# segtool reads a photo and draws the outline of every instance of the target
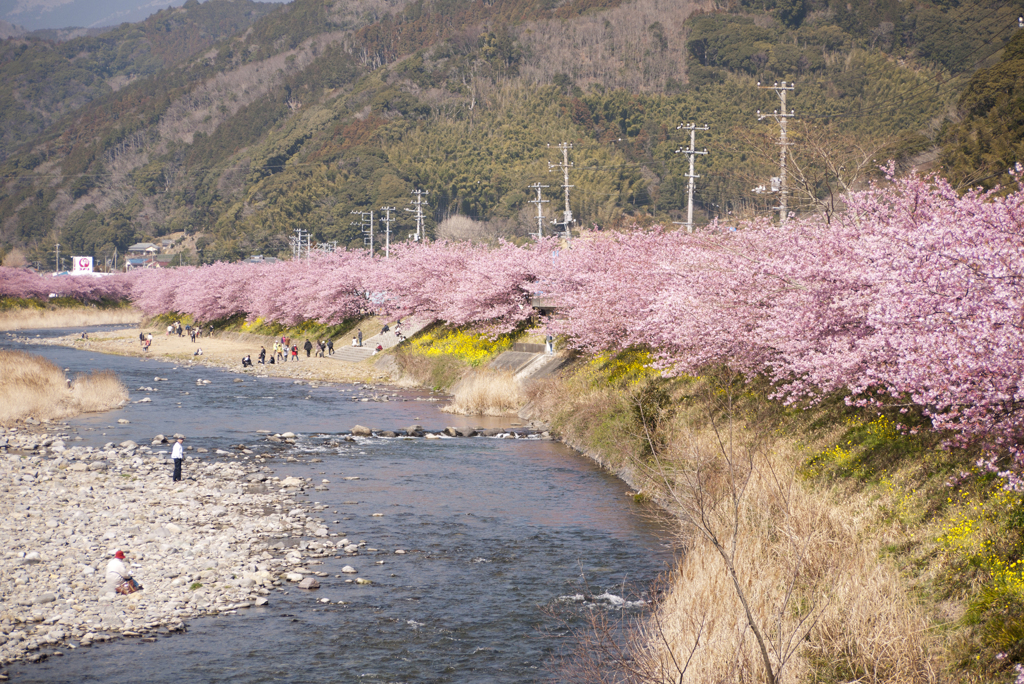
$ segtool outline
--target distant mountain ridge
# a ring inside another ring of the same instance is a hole
[[[0,0],[0,21],[15,24],[28,34],[43,30],[74,29],[105,29],[124,23],[135,23],[143,21],[153,14],[164,9],[182,6],[186,0],[104,0],[100,3],[93,0]],[[0,23],[0,38],[11,37],[3,35],[3,25]]]

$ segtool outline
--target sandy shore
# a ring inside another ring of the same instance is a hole
[[[300,361],[261,365],[257,363],[261,344],[266,348],[268,361],[272,350],[273,339],[252,335],[216,334],[212,337],[201,337],[193,344],[188,336],[167,335],[165,331],[153,328],[141,327],[110,332],[90,333],[87,341],[76,335],[38,341],[42,344],[55,344],[104,353],[156,358],[184,365],[214,367],[266,377],[280,377],[331,382],[377,382],[389,380],[388,374],[373,365],[371,361],[352,363],[328,358],[317,358],[314,353],[307,359],[304,350],[300,349]],[[139,333],[153,333],[153,340],[148,352],[143,351],[139,338]],[[242,368],[242,359],[248,353],[254,364],[253,368]],[[204,353],[200,356],[193,355],[199,347]]]
[[[32,661],[109,639],[183,630],[185,620],[199,615],[220,614],[266,605],[277,590],[315,585],[321,556],[358,554],[360,546],[329,532],[324,519],[315,517],[325,506],[297,505],[293,497],[303,490],[327,488],[327,484],[294,477],[273,478],[259,453],[267,450],[264,444],[215,463],[186,458],[184,482],[172,483],[168,444],[149,437],[142,446],[130,441],[97,448],[76,446],[67,425],[50,424],[0,430],[0,569],[0,665],[23,659]],[[145,589],[125,597],[113,593],[104,573],[115,549],[127,550],[130,567]]]

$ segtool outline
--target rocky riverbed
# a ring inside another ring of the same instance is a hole
[[[268,467],[253,460],[212,462],[189,456],[184,464],[185,482],[172,483],[168,447],[161,448],[162,440],[127,441],[98,448],[76,446],[65,425],[24,425],[0,430],[0,660],[0,665],[22,659],[35,660],[112,639],[184,630],[188,619],[199,615],[222,614],[267,604],[279,590],[317,587],[319,557],[357,554],[363,545],[338,538],[316,514],[326,507],[297,504],[294,497],[306,489],[322,489],[327,485],[296,477],[273,478]],[[131,569],[145,589],[127,596],[116,595],[105,586],[105,568],[116,548],[126,550]]]

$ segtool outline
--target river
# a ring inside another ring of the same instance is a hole
[[[327,491],[311,491],[300,501],[325,503],[329,530],[374,548],[354,558],[326,558],[319,591],[273,592],[269,606],[190,621],[187,634],[161,636],[152,642],[128,639],[71,651],[36,664],[10,665],[11,682],[458,682],[558,682],[558,661],[574,649],[572,632],[580,614],[597,610],[627,617],[641,612],[642,590],[672,563],[671,533],[655,509],[633,503],[624,484],[560,443],[538,439],[463,438],[438,440],[374,438],[348,442],[340,434],[359,424],[379,429],[401,429],[414,423],[434,431],[448,425],[502,427],[508,420],[444,415],[438,395],[383,386],[297,384],[292,379],[255,378],[217,369],[184,367],[151,359],[106,355],[60,347],[30,345],[4,334],[0,346],[43,355],[72,373],[102,369],[114,370],[130,390],[133,403],[119,410],[68,420],[83,446],[96,446],[131,439],[146,444],[154,434],[184,433],[190,445],[216,450],[245,444],[282,476],[293,475],[330,481]],[[267,443],[256,430],[291,431],[300,437],[294,446]],[[374,584],[364,587],[335,576],[349,563]],[[59,335],[70,331],[29,331],[18,335]]]

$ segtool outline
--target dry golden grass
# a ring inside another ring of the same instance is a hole
[[[82,328],[97,325],[130,324],[138,324],[142,318],[141,312],[133,308],[99,309],[88,307],[65,309],[18,309],[0,313],[0,330],[4,331],[24,329],[47,328]]]
[[[465,376],[452,387],[453,403],[442,408],[444,412],[466,415],[479,415],[498,416],[516,412],[525,402],[525,396],[510,372],[480,369]]]
[[[128,399],[128,391],[112,372],[106,371],[76,376],[73,382],[69,382],[62,369],[44,358],[18,351],[0,351],[0,424],[6,425],[28,417],[51,420],[70,417],[81,413],[103,411],[119,406]]]
[[[639,656],[651,682],[766,682],[764,656],[740,599],[742,592],[780,682],[939,682],[939,646],[924,609],[915,602],[894,566],[884,560],[883,546],[896,541],[900,532],[888,530],[879,517],[878,509],[855,494],[812,489],[801,480],[796,466],[805,458],[806,436],[775,430],[756,415],[724,407],[723,395],[733,390],[717,388],[703,403],[699,398],[689,414],[674,423],[669,448],[642,470],[651,486],[679,517],[687,551],[673,576],[669,593],[645,628],[646,643]],[[697,414],[712,418],[699,423],[692,420]],[[731,561],[737,583],[728,570]]]
[[[773,475],[763,462],[748,483],[739,507],[735,569],[755,621],[764,632],[774,668],[784,663],[779,681],[938,682],[933,653],[935,644],[926,615],[911,599],[895,569],[879,558],[883,540],[863,534],[874,525],[854,503],[837,507],[820,493],[796,484],[781,497],[778,478],[792,482],[793,472],[786,472],[785,459],[776,458]],[[654,681],[717,682],[765,682],[763,658],[721,554],[707,537],[687,533],[687,552],[673,576],[670,592],[646,627],[647,647],[644,656]],[[708,517],[718,538],[731,541],[730,497],[716,498]]]
[[[530,388],[529,417],[555,416],[555,427],[569,443],[586,449],[678,517],[683,556],[667,580],[667,589],[625,654],[608,651],[600,624],[588,636],[576,666],[583,675],[570,680],[592,684],[597,681],[766,683],[765,651],[779,682],[879,682],[908,683],[941,681],[946,653],[933,619],[887,552],[905,542],[906,532],[889,522],[874,495],[851,489],[825,489],[805,481],[800,467],[810,456],[835,444],[844,427],[809,429],[810,415],[787,411],[726,376],[675,382],[668,412],[656,406],[639,411],[640,392],[593,382],[583,374],[538,383]],[[651,435],[636,415],[648,410],[655,428]],[[609,660],[618,660],[615,676],[606,674]],[[764,653],[750,623],[756,624],[765,646]]]

